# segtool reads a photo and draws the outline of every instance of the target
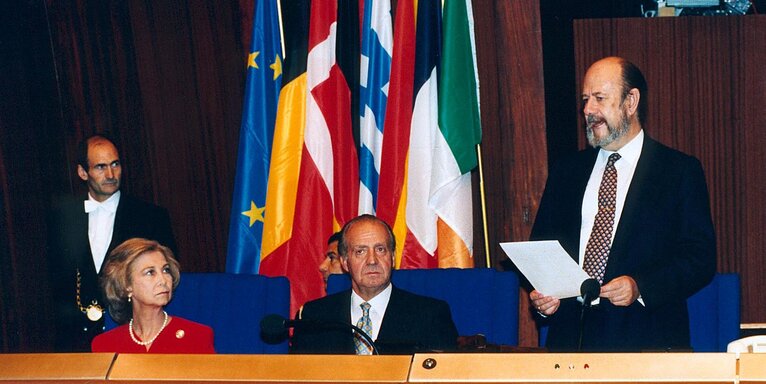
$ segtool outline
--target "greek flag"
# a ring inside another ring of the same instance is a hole
[[[377,201],[378,183],[380,171],[384,123],[390,75],[393,40],[390,0],[364,0],[364,17],[362,31],[362,38],[360,70],[360,113],[361,117],[360,132],[360,146],[359,151],[360,167],[359,171],[360,179],[359,214],[366,213],[374,214]]]

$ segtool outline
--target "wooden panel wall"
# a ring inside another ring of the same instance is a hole
[[[547,175],[547,160],[545,120],[545,105],[543,87],[542,42],[538,0],[528,1],[493,1],[492,8],[481,2],[474,2],[476,25],[477,55],[481,87],[481,108],[483,135],[483,156],[486,197],[488,209],[487,219],[491,261],[493,267],[499,267],[507,258],[498,245],[499,242],[528,240]],[[525,346],[537,346],[537,334],[528,306],[527,292],[521,292],[519,343]],[[475,221],[475,256],[478,265],[483,265],[480,259],[484,249],[480,221]]]
[[[71,171],[74,145],[83,137],[96,132],[105,132],[113,136],[121,150],[126,191],[167,208],[170,212],[184,269],[188,271],[220,271],[225,263],[225,246],[239,127],[244,78],[244,51],[241,42],[239,6],[234,2],[192,1],[152,2],[52,2],[49,7],[52,41],[63,109],[66,162],[60,163],[62,170]],[[83,184],[72,174],[73,191],[82,191]]]
[[[75,176],[75,148],[79,139],[96,132],[111,134],[122,153],[124,191],[166,207],[170,213],[184,271],[223,271],[244,81],[246,51],[242,37],[243,22],[251,24],[253,5],[207,0],[171,1],[37,1],[11,4],[5,1],[0,9],[2,61],[0,113],[0,174],[3,218],[0,239],[0,305],[0,351],[36,351],[49,349],[51,322],[46,280],[46,211],[52,196],[85,192],[84,184]]]
[[[766,116],[763,101],[766,97],[766,43],[766,16],[750,16],[740,17],[697,17],[637,19],[583,20],[574,23],[577,90],[581,88],[583,74],[591,62],[603,56],[614,55],[625,57],[641,68],[649,84],[649,117],[645,128],[648,134],[666,144],[699,158],[705,170],[711,198],[711,205],[718,243],[718,271],[739,273],[742,279],[742,322],[766,322],[766,299],[763,293],[766,288],[766,238],[763,234],[766,227]],[[580,147],[585,145],[580,134]],[[579,116],[579,128],[584,123]]]

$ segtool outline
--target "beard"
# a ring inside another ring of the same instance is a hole
[[[607,146],[610,144],[626,135],[630,127],[627,114],[623,111],[617,124],[615,125],[610,124],[604,119],[591,114],[591,115],[586,116],[586,136],[589,143],[594,148]],[[608,133],[606,136],[599,138],[596,137],[593,130],[593,126],[603,122],[606,123]]]

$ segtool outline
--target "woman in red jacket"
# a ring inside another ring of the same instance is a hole
[[[91,348],[93,352],[146,353],[215,353],[213,343],[213,331],[210,327],[177,317],[168,315],[164,308],[172,298],[173,290],[177,287],[180,278],[179,265],[175,259],[171,250],[155,241],[139,238],[134,238],[126,241],[113,250],[107,259],[100,282],[109,308],[109,313],[116,322],[123,325],[98,336],[92,341]]]

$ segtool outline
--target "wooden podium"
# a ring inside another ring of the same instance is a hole
[[[604,354],[504,353],[439,354],[418,354],[411,356],[284,355],[193,355],[89,354],[0,354],[0,384],[7,382],[46,383],[58,382],[75,383],[156,383],[179,382],[210,383],[424,383],[551,383],[695,383],[766,384],[766,354],[702,353],[628,353]]]
[[[0,382],[45,382],[94,383],[105,382],[106,378],[115,356],[111,353],[52,353],[50,354],[0,354]]]
[[[618,383],[734,383],[736,374],[736,358],[735,354],[717,353],[629,353],[606,354],[533,354],[420,354],[414,355],[409,381],[413,383]]]
[[[747,353],[745,354],[741,354],[738,363],[739,383],[744,384],[761,384],[766,383],[766,354],[754,353]]]
[[[407,383],[412,356],[294,355],[132,355],[122,354],[117,357],[108,378],[110,382],[126,383],[139,381],[143,383],[162,382],[168,381],[221,383],[230,382],[284,383]]]

